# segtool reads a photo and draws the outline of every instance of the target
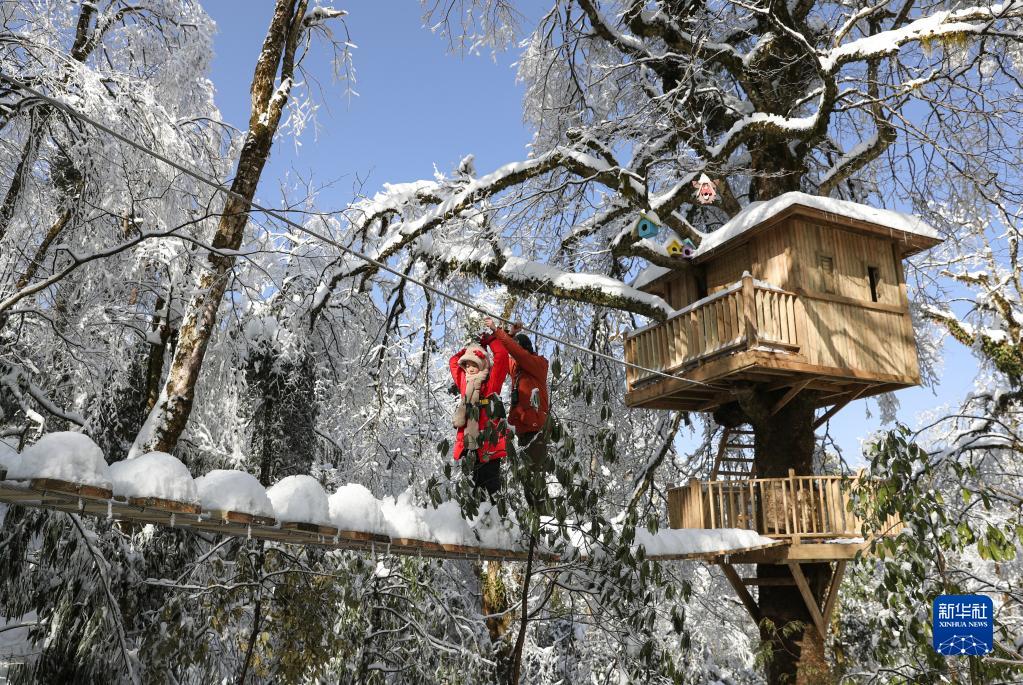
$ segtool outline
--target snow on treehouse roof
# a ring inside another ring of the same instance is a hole
[[[752,203],[719,229],[704,235],[695,257],[698,262],[728,243],[752,234],[752,229],[775,224],[769,220],[800,212],[800,208],[810,209],[814,214],[826,213],[830,220],[849,225],[855,225],[878,232],[883,231],[905,242],[903,255],[910,255],[937,244],[941,239],[938,232],[917,216],[848,201],[796,192],[790,192],[768,201]]]
[[[641,271],[636,278],[630,285],[632,287],[636,289],[641,289],[670,274],[675,273],[674,270],[653,264],[648,266]]]

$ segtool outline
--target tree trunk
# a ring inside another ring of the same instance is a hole
[[[536,544],[536,538],[531,534],[524,577],[522,586],[521,613],[518,633],[511,657],[511,664],[509,680],[509,685],[518,685],[521,674],[522,659],[529,619],[529,606],[528,602]]]
[[[714,415],[727,424],[749,423],[754,429],[754,462],[757,476],[765,478],[787,477],[791,468],[797,475],[812,475],[815,440],[813,425],[816,399],[812,391],[803,391],[777,412],[771,413],[786,389],[773,392],[752,389],[739,396],[738,401]],[[769,683],[796,683],[802,685],[813,685],[832,682],[830,668],[825,658],[823,640],[818,633],[809,611],[797,587],[793,585],[775,586],[759,586],[759,608],[765,620],[760,627],[761,639],[771,644],[772,657],[767,666],[767,678]],[[802,569],[816,602],[820,607],[832,574],[828,563],[802,564]],[[757,573],[759,578],[792,578],[789,567],[777,564],[758,564]],[[792,622],[802,623],[802,629],[796,629]]]
[[[497,561],[488,561],[480,576],[481,580],[482,610],[497,662],[494,682],[508,682],[512,672],[512,646],[506,636],[512,624],[512,615],[510,611],[510,600],[507,589],[501,576],[501,563]]]
[[[184,430],[191,412],[196,386],[209,341],[217,326],[217,316],[235,260],[234,252],[240,248],[248,218],[248,210],[270,152],[283,109],[288,99],[295,69],[294,61],[307,0],[277,0],[273,17],[256,66],[251,87],[252,103],[249,126],[239,159],[235,177],[213,240],[213,248],[227,252],[212,252],[183,318],[169,373],[159,399],[149,415],[132,448],[132,456],[154,450],[172,452]],[[279,70],[280,84],[275,86]]]

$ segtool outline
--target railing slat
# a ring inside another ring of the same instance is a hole
[[[796,325],[795,319],[796,315],[795,310],[795,296],[786,296],[789,315],[789,331],[788,342],[793,345],[797,344]]]

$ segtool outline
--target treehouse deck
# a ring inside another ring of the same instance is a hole
[[[806,319],[818,311],[808,298],[747,277],[673,314],[666,321],[633,331],[625,340],[625,360],[648,371],[628,366],[626,404],[633,407],[708,411],[733,399],[733,390],[740,384],[763,384],[776,389],[817,390],[817,406],[835,405],[857,399],[919,384],[914,349],[911,375],[896,372],[904,360],[892,362],[885,359],[893,352],[881,344],[881,338],[905,338],[902,315],[888,309],[875,309],[862,321],[851,315],[847,319],[861,335],[862,344],[849,345],[849,335],[842,336],[843,360],[864,360],[855,366],[837,366],[832,360],[813,352],[807,341],[820,338]],[[890,374],[878,369],[885,366]]]
[[[703,529],[730,528],[748,529],[784,544],[766,549],[730,552],[719,555],[711,560],[721,563],[776,563],[847,560],[868,547],[871,541],[864,538],[864,521],[851,510],[851,498],[858,489],[867,494],[875,482],[840,476],[796,476],[791,472],[788,478],[755,478],[744,481],[692,480],[687,485],[671,488],[668,493],[669,526],[676,529]],[[892,535],[901,531],[901,521],[894,517],[884,522],[874,537]]]

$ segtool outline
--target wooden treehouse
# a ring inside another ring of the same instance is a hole
[[[650,268],[635,284],[641,290],[663,297],[676,311],[665,320],[634,331],[625,339],[625,360],[649,371],[628,367],[626,404],[633,407],[708,411],[731,400],[734,388],[754,383],[791,391],[814,390],[820,406],[839,407],[852,400],[919,384],[919,368],[901,260],[940,242],[932,228],[903,214],[791,192],[769,202],[754,204],[705,239],[694,257],[677,270]]]
[[[913,217],[852,203],[791,192],[773,200],[753,205],[704,239],[693,257],[676,269],[648,268],[633,285],[666,300],[675,311],[666,319],[632,332],[625,340],[628,388],[625,403],[639,408],[711,411],[735,400],[737,391],[752,388],[779,393],[774,412],[804,392],[822,412],[814,429],[852,400],[919,384],[919,370],[902,260],[941,242],[934,230]],[[794,474],[779,478],[759,478],[752,459],[754,431],[726,427],[709,481],[694,480],[669,490],[669,523],[675,529],[749,529],[775,542],[754,548],[708,555],[705,560],[718,565],[755,621],[760,622],[759,607],[747,587],[790,586],[799,593],[820,635],[824,637],[847,561],[869,546],[872,537],[895,534],[902,528],[899,519],[886,520],[868,533],[849,502],[857,490],[867,498],[875,483],[843,476]],[[803,564],[835,564],[827,590],[818,600],[804,572]],[[733,564],[760,564],[757,577],[741,577]]]

